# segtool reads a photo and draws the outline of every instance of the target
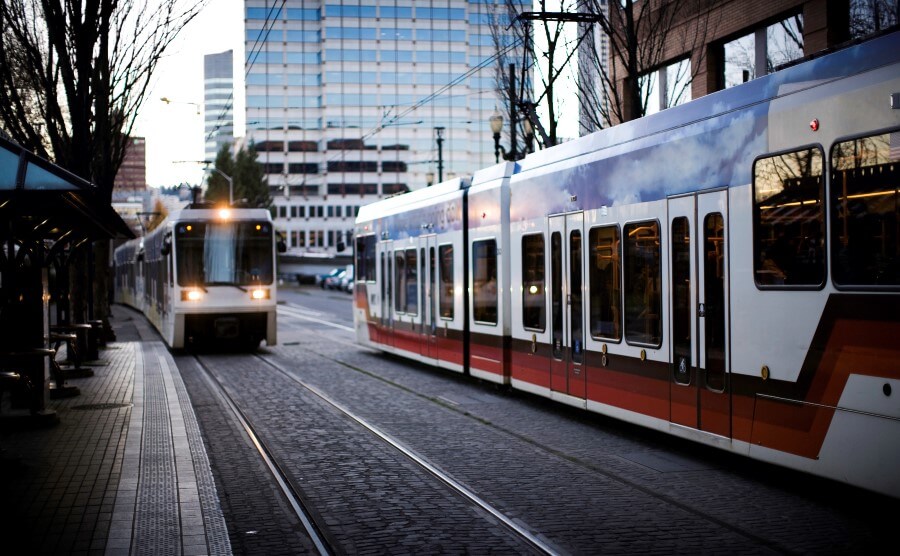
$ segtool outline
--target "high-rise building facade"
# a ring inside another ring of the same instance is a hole
[[[227,145],[230,149],[234,143],[233,101],[234,90],[233,69],[233,50],[228,50],[220,53],[204,55],[204,132],[205,136],[204,151],[205,160],[214,161],[222,146]]]
[[[125,155],[114,180],[114,194],[125,197],[142,195],[147,190],[146,175],[146,141],[144,137],[129,137],[125,151]]]
[[[264,165],[276,209],[276,227],[287,234],[289,248],[328,251],[348,242],[358,207],[386,196],[423,187],[437,180],[439,160],[444,180],[494,164],[494,144],[487,119],[503,102],[496,94],[497,48],[491,29],[499,11],[505,13],[504,3],[493,0],[289,0],[285,1],[245,0],[247,133],[259,153],[259,162]]]

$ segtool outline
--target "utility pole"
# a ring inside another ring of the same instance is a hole
[[[508,159],[513,161],[517,160],[516,131],[517,120],[516,113],[516,101],[515,78],[515,64],[509,64],[509,103],[510,125],[510,150]]]

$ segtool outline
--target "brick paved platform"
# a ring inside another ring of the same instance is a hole
[[[118,339],[101,352],[92,377],[67,380],[81,391],[79,396],[49,401],[49,408],[56,411],[60,421],[55,426],[29,429],[4,423],[11,415],[8,397],[3,395],[0,427],[0,552],[8,554],[184,554],[231,554],[231,549],[212,474],[191,403],[170,353],[138,313],[114,305],[111,323]]]

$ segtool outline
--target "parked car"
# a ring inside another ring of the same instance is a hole
[[[336,275],[327,277],[324,282],[324,288],[331,290],[339,290],[341,285],[341,281],[347,273],[346,269],[339,271]]]
[[[342,279],[339,288],[341,291],[348,292],[350,291],[349,287],[353,284],[354,276],[352,272],[348,272]]]
[[[327,273],[317,274],[315,277],[315,285],[320,287],[325,288],[325,283],[327,279],[335,276],[342,270],[338,268],[335,268]]]

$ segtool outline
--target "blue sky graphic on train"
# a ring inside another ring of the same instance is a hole
[[[754,157],[769,150],[767,134],[770,102],[775,98],[811,88],[835,78],[871,70],[890,62],[893,50],[900,49],[900,41],[896,33],[863,45],[811,60],[736,87],[706,96],[681,106],[601,131],[540,153],[531,160],[523,161],[521,172],[512,179],[512,220],[519,221],[550,214],[658,200],[667,196],[715,188],[750,184]]]

